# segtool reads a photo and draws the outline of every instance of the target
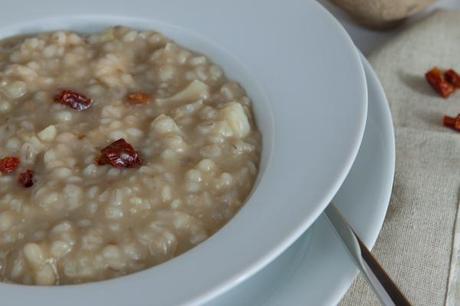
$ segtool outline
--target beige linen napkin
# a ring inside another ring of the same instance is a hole
[[[453,68],[460,72],[460,12],[452,12],[438,11],[404,31],[387,44],[369,56],[369,60],[380,78],[388,98],[393,116],[396,133],[396,170],[394,187],[391,201],[382,231],[372,252],[381,260],[384,267],[400,286],[414,305],[460,305],[460,300],[456,304],[454,294],[460,299],[460,261],[459,240],[456,252],[453,247],[460,186],[460,133],[441,126],[443,114],[455,115],[460,112],[460,90],[446,101],[436,95],[424,80],[424,73],[435,65],[444,68]],[[362,277],[359,275],[340,305],[378,305],[376,298]],[[456,239],[460,240],[460,232]]]

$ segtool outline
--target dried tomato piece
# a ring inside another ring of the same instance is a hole
[[[136,168],[142,166],[142,160],[139,155],[131,145],[122,138],[114,142],[108,146],[101,150],[101,154],[98,160],[97,159],[97,164],[102,165],[110,164],[112,166],[116,168]]]
[[[20,164],[20,159],[16,157],[9,156],[2,159],[0,159],[0,173],[7,174],[9,174],[13,172],[17,169]]]
[[[444,116],[443,121],[443,125],[447,127],[451,128],[457,131],[460,131],[460,115],[459,113],[456,117]]]
[[[455,70],[451,69],[449,69],[444,73],[444,77],[446,81],[453,85],[454,87],[459,88],[460,88],[460,76]]]
[[[19,184],[26,188],[32,187],[34,183],[34,173],[32,170],[28,169],[23,172],[19,174],[18,181]]]
[[[62,90],[61,92],[54,97],[54,101],[70,107],[78,111],[82,111],[88,109],[91,105],[93,100],[83,95],[71,90]]]
[[[127,95],[127,101],[131,104],[137,105],[138,104],[145,104],[149,103],[152,97],[151,96],[151,95],[141,92],[135,92],[137,93],[132,93]]]
[[[435,91],[439,93],[442,97],[446,98],[452,94],[455,91],[455,87],[453,85],[446,81],[442,72],[440,69],[435,67],[429,71],[425,74],[425,77],[427,81],[432,87]]]

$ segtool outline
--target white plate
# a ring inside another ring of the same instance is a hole
[[[317,218],[342,184],[357,154],[364,130],[367,111],[367,90],[364,73],[358,54],[347,34],[335,19],[315,1],[243,0],[222,1],[210,0],[98,0],[63,1],[59,0],[15,0],[2,2],[0,25],[0,37],[19,33],[61,29],[94,30],[115,24],[160,30],[186,46],[209,55],[222,66],[229,76],[241,82],[253,99],[257,121],[263,133],[263,148],[261,170],[256,189],[247,203],[228,225],[211,238],[185,254],[154,268],[112,280],[75,286],[62,286],[57,288],[29,287],[0,284],[0,294],[3,302],[9,305],[39,304],[50,305],[65,303],[69,306],[108,303],[112,305],[172,305],[201,302],[208,300],[244,280],[267,264],[282,252],[304,232]],[[78,292],[78,299],[69,298]]]
[[[336,305],[350,286],[358,271],[353,264],[326,217],[322,215],[304,235],[284,253],[268,266],[244,283],[206,305],[219,306],[244,305],[253,306],[259,305],[272,306],[309,305],[319,306],[324,305]],[[381,228],[389,202],[393,180],[395,160],[394,135],[391,116],[383,90],[374,72],[368,62],[363,58],[367,78],[369,97],[369,111],[365,134],[359,153],[350,173],[334,200],[337,205],[353,225],[368,246],[373,246]]]

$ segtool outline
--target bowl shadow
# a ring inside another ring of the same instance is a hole
[[[426,81],[424,77],[420,75],[407,73],[408,72],[399,71],[398,74],[399,77],[404,84],[409,87],[415,91],[424,95],[427,95],[431,97],[438,97],[438,96]]]

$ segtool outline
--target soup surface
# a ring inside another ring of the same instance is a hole
[[[194,247],[221,228],[241,207],[251,190],[257,175],[261,146],[261,137],[253,119],[250,100],[243,89],[235,82],[227,79],[222,69],[205,56],[186,49],[156,32],[142,32],[123,27],[114,27],[96,34],[82,34],[62,31],[10,38],[0,42],[0,278],[5,282],[47,285],[69,284],[108,279],[157,265]]]

